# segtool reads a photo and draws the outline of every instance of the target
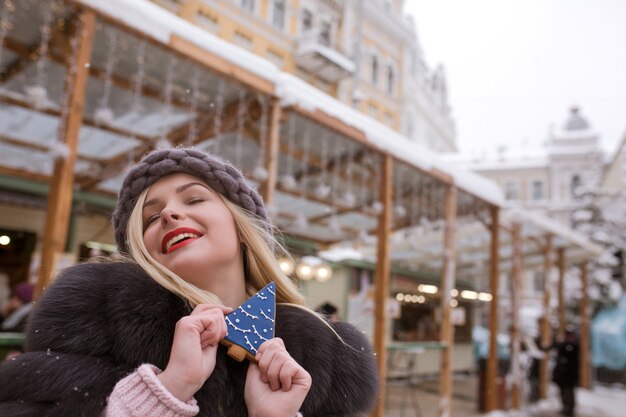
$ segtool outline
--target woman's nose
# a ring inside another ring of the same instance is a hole
[[[169,222],[181,220],[184,216],[179,212],[173,208],[169,207],[165,207],[161,212],[161,220],[162,224],[166,224]]]

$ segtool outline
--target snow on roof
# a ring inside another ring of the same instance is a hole
[[[478,152],[449,154],[443,156],[444,161],[454,164],[464,169],[475,171],[487,170],[544,168],[548,166],[548,156],[545,148],[523,142],[522,146],[501,146]]]
[[[481,176],[455,168],[442,160],[439,155],[412,141],[383,124],[355,110],[300,79],[290,74],[283,72],[273,63],[231,43],[227,42],[156,5],[147,0],[76,0],[81,4],[119,21],[168,46],[172,35],[176,35],[265,79],[275,85],[276,93],[284,105],[296,104],[310,110],[319,110],[336,117],[343,122],[364,132],[369,142],[376,147],[387,152],[400,159],[426,171],[435,168],[453,177],[456,186],[492,204],[499,206],[504,204],[503,193],[496,183]]]
[[[488,171],[505,170],[528,169],[546,168],[549,166],[547,157],[540,158],[509,160],[485,160],[477,161],[479,160],[459,162],[459,166],[466,170],[475,171]],[[448,162],[452,162],[449,159]]]
[[[562,145],[558,145],[552,144],[549,148],[550,153],[553,155],[582,155],[597,154],[602,152],[599,146],[595,144],[582,144]]]
[[[592,255],[599,256],[604,253],[604,249],[598,245],[590,241],[587,237],[580,233],[575,231],[564,225],[535,212],[531,212],[519,209],[511,209],[504,212],[503,219],[509,222],[520,222],[526,224],[532,224],[540,229],[564,240]]]
[[[187,21],[148,0],[75,0],[78,2],[104,15],[111,17],[161,43],[168,45],[173,34],[193,43],[205,50],[227,59],[242,68],[273,82],[280,70],[274,63],[222,39]]]
[[[287,106],[296,104],[310,111],[320,110],[337,118],[343,122],[364,132],[367,141],[377,148],[388,152],[399,159],[426,171],[434,168],[444,172],[453,177],[456,185],[460,188],[493,204],[500,206],[504,206],[504,200],[501,189],[492,181],[481,176],[455,167],[443,161],[441,156],[419,144],[414,142],[380,122],[339,101],[295,76],[287,73],[282,73],[276,94],[281,98],[283,105]]]

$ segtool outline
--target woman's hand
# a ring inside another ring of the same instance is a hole
[[[299,410],[311,386],[311,377],[308,372],[297,363],[288,353],[281,338],[274,338],[261,345],[256,356],[258,364],[250,363],[248,369],[244,396],[250,417],[264,417],[268,416],[281,417],[295,417]]]
[[[182,318],[177,322],[168,364],[165,370],[157,376],[166,388],[177,398],[186,402],[196,393],[212,373],[215,367],[217,350],[219,341],[227,335],[227,329],[224,315],[231,312],[232,308],[219,305],[201,304],[194,309],[190,315]]]

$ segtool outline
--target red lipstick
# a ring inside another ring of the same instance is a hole
[[[197,230],[192,228],[186,227],[181,227],[173,230],[169,232],[163,237],[162,242],[161,249],[163,254],[169,253],[192,242],[198,238],[203,236],[203,234]],[[181,234],[186,234],[184,233],[195,235],[195,237],[183,239],[173,243],[168,249],[167,245],[169,241],[173,238]]]

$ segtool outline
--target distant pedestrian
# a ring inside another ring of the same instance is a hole
[[[525,336],[523,339],[523,345],[522,347],[528,356],[529,360],[529,367],[527,373],[530,391],[528,401],[532,404],[540,400],[540,367],[541,361],[546,354],[540,350],[540,336],[533,338],[530,336]]]
[[[8,303],[4,305],[0,313],[2,317],[2,321],[0,328],[2,332],[24,332],[32,306],[32,301],[34,290],[34,288],[30,283],[23,282],[14,286],[11,292],[11,296]]]
[[[575,408],[575,393],[574,388],[577,386],[579,378],[579,344],[577,336],[575,332],[571,330],[567,330],[565,334],[564,340],[556,343],[557,354],[556,359],[556,363],[553,372],[553,380],[559,388],[562,404],[562,409],[561,414],[567,417],[573,417]]]

